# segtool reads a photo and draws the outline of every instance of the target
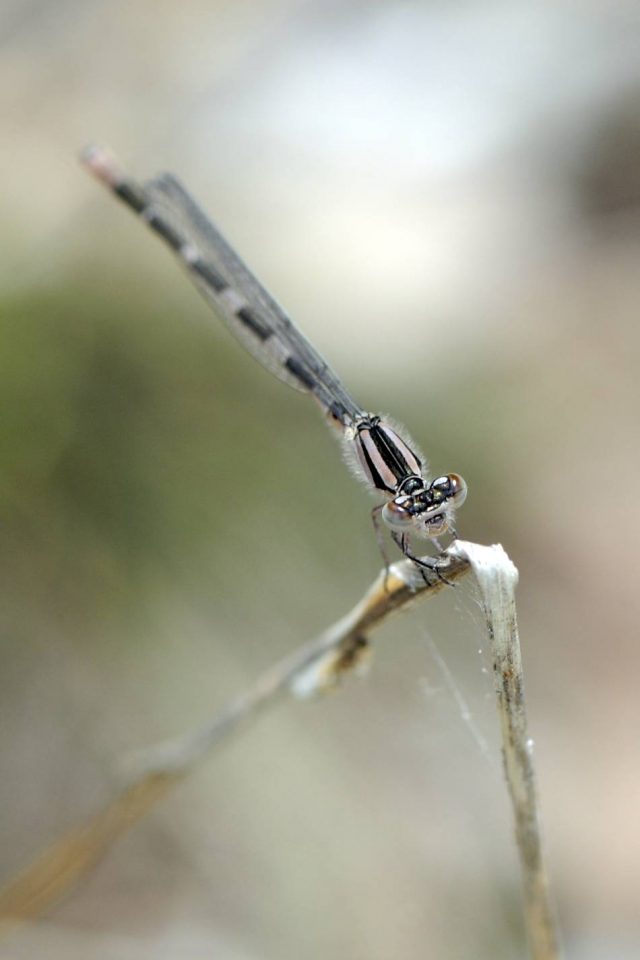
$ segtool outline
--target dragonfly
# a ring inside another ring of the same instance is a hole
[[[441,573],[442,557],[417,556],[413,547],[414,538],[430,541],[441,554],[438,538],[448,533],[455,537],[455,513],[467,497],[467,485],[459,474],[451,473],[430,479],[426,461],[404,429],[384,415],[367,412],[351,397],[336,374],[259,281],[176,177],[165,172],[141,184],[130,177],[106,149],[91,145],[80,155],[85,167],[158,235],[178,258],[201,293],[237,339],[270,372],[295,389],[312,396],[331,427],[337,429],[345,460],[357,478],[374,493],[385,498],[371,510],[377,540],[388,572],[390,567],[382,531],[386,527],[399,550],[417,566],[425,579],[428,569],[447,582]]]

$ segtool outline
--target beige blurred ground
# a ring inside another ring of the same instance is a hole
[[[427,451],[435,471],[460,470],[471,488],[458,528],[465,539],[503,543],[521,571],[520,619],[550,863],[568,955],[583,960],[626,960],[640,955],[639,592],[636,585],[639,468],[640,134],[637,7],[629,3],[150,2],[4,2],[0,18],[2,499],[0,505],[3,608],[0,741],[3,879],[108,798],[117,763],[126,753],[199,724],[269,664],[345,612],[379,568],[365,495],[348,476],[314,406],[263,373],[221,328],[158,243],[81,172],[74,156],[86,141],[108,142],[139,177],[165,167],[177,171],[366,406],[393,412]],[[371,677],[313,705],[282,707],[233,743],[125,839],[75,896],[0,947],[2,958],[325,958],[498,960],[524,956],[516,861],[502,782],[481,615],[468,585],[406,614],[380,637]],[[433,652],[435,643],[474,719],[471,730]]]

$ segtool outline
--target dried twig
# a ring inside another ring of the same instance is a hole
[[[357,665],[366,647],[369,634],[395,612],[411,602],[438,593],[446,584],[441,580],[426,584],[411,561],[404,560],[393,565],[387,578],[382,573],[353,610],[319,636],[265,672],[248,691],[229,703],[204,728],[159,745],[140,755],[124,786],[105,808],[49,848],[18,876],[0,890],[0,930],[37,916],[68,893],[111,847],[116,840],[148,812],[174,784],[180,781],[216,747],[242,724],[256,719],[260,711],[286,693],[301,697],[335,684],[343,674]],[[468,560],[449,551],[447,566],[442,568],[448,580],[454,581],[469,570]]]
[[[120,793],[100,813],[56,843],[0,892],[0,929],[36,916],[71,890],[122,834],[147,813],[171,786],[182,780],[217,746],[242,725],[256,719],[260,712],[286,694],[303,697],[336,684],[344,674],[359,664],[371,633],[393,613],[410,603],[438,592],[447,584],[441,579],[426,585],[410,560],[394,564],[387,578],[382,573],[352,611],[316,638],[265,672],[250,689],[227,705],[205,727],[159,745],[139,755]],[[498,709],[501,723],[505,772],[512,802],[523,879],[525,920],[533,960],[560,960],[559,946],[543,858],[531,743],[527,732],[523,678],[514,599],[517,571],[500,546],[488,547],[457,541],[447,552],[446,580],[454,581],[473,568],[481,591],[491,644]]]
[[[491,646],[496,697],[501,728],[504,769],[515,818],[515,830],[523,880],[525,924],[533,960],[557,960],[561,956],[556,924],[544,861],[533,761],[533,742],[528,736],[524,689],[524,681],[516,615],[515,590],[518,578],[517,570],[500,545],[488,547],[465,542],[457,542],[452,550],[469,561],[480,588]]]

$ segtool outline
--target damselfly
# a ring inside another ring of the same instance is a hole
[[[193,281],[238,339],[259,362],[281,380],[315,398],[330,425],[339,430],[346,461],[356,475],[374,494],[378,492],[387,499],[373,508],[372,515],[379,543],[388,568],[378,517],[390,528],[391,536],[403,554],[420,567],[438,571],[438,557],[416,557],[411,547],[411,536],[431,540],[440,551],[438,537],[448,532],[455,536],[454,515],[466,498],[467,485],[456,472],[429,480],[426,462],[404,430],[384,416],[365,412],[346,391],[340,380],[242,261],[190,195],[171,174],[163,174],[141,185],[129,177],[105,150],[92,146],[83,153],[83,163],[169,245],[188,271]]]

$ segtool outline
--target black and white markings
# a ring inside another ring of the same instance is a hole
[[[358,424],[357,441],[357,453],[373,487],[395,496],[402,482],[409,477],[421,475],[422,463],[414,452],[392,427],[377,416],[372,416]]]
[[[349,395],[333,371],[246,266],[194,200],[173,176],[165,173],[141,185],[126,175],[107,152],[94,146],[85,151],[82,158],[87,168],[160,236],[186,267],[195,284],[244,347],[267,369],[294,388],[312,394],[331,424],[340,428],[345,457],[359,479],[374,492],[380,492],[388,502],[375,509],[391,529],[393,539],[407,556],[423,566],[438,567],[435,557],[418,561],[411,552],[409,539],[411,534],[432,540],[446,532],[453,532],[454,511],[465,501],[467,484],[455,473],[429,481],[426,464],[402,430],[383,417],[365,412]]]

